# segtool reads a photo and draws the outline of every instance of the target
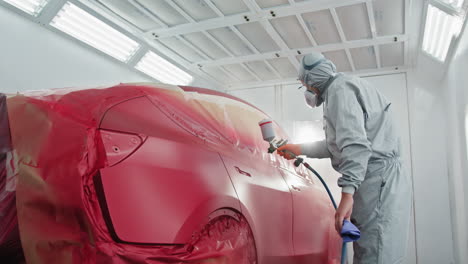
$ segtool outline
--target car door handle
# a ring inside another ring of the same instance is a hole
[[[238,167],[236,165],[235,168],[238,173],[246,176],[251,177],[251,174],[245,171],[244,171]]]
[[[302,190],[300,188],[294,185],[291,185],[292,189],[299,192]]]

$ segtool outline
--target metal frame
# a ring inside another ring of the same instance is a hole
[[[343,43],[347,43],[346,37],[343,29],[340,22],[335,8],[331,8],[329,9],[336,27],[338,31],[338,33],[342,42]],[[355,65],[352,57],[350,52],[350,48],[346,47],[344,49],[349,63],[353,72],[356,71]]]
[[[206,20],[200,22],[196,22],[174,3],[170,4],[190,22],[176,26],[150,30],[145,34],[155,34],[158,38],[175,37],[194,32],[201,32],[206,35],[207,30],[218,28],[227,27],[233,31],[255,54],[235,57],[225,49],[220,41],[210,38],[216,45],[224,50],[231,57],[215,60],[209,59],[192,63],[200,67],[220,67],[224,65],[239,64],[259,81],[261,79],[244,63],[255,61],[263,61],[274,74],[281,80],[281,75],[267,60],[280,57],[287,58],[292,65],[298,70],[299,63],[295,56],[313,51],[325,52],[344,49],[353,73],[357,73],[350,49],[369,46],[374,46],[377,69],[382,69],[379,45],[403,42],[405,48],[405,66],[407,61],[407,50],[408,43],[407,30],[401,35],[378,37],[377,35],[372,0],[321,0],[312,2],[297,3],[293,0],[288,0],[288,5],[262,9],[255,0],[242,0],[247,7],[249,11],[236,15],[226,16],[209,0],[203,0],[219,17]],[[337,7],[362,4],[366,5],[368,18],[371,29],[372,38],[363,40],[347,41],[336,11]],[[341,43],[318,45],[303,19],[302,14],[326,9],[330,11],[340,37]],[[271,24],[270,19],[289,16],[295,16],[311,44],[311,47],[303,49],[290,49],[283,39]],[[260,53],[257,48],[235,27],[239,25],[258,21],[280,49],[274,52]],[[409,0],[405,0],[405,27],[407,27],[408,5]],[[244,86],[250,83],[244,82]]]
[[[230,29],[257,55],[260,54],[259,50],[240,32],[237,28],[232,26]],[[279,72],[266,60],[263,60],[263,61],[272,72],[279,78],[281,78],[281,76]]]
[[[301,3],[297,3],[293,6],[284,6],[262,9],[253,0],[242,0],[250,10],[250,11],[239,14],[210,19],[203,21],[197,22],[195,28],[193,23],[187,23],[171,27],[172,28],[155,29],[149,30],[146,34],[151,35],[154,33],[161,38],[185,34],[218,28],[238,25],[246,23],[244,16],[248,17],[250,22],[257,22],[271,17],[271,12],[274,12],[276,18],[290,16],[302,13],[307,13],[327,9],[357,4],[366,2],[368,0],[326,0],[306,1]]]
[[[148,48],[148,52],[150,50],[165,58],[167,61],[176,62],[173,64],[181,66],[191,72],[197,77],[207,80],[219,86],[222,86],[222,83],[218,80],[200,70],[200,68],[195,66],[189,62],[184,58],[178,54],[169,49],[163,45],[152,40],[154,37],[149,37],[141,30],[130,24],[125,21],[119,21],[129,27],[132,32],[141,40],[140,43],[142,42],[148,45],[154,49]],[[136,0],[129,0],[129,3],[149,17],[153,21],[159,25],[164,28],[169,27],[164,22],[141,6],[141,4]],[[112,16],[111,11],[104,8],[99,4],[93,1],[83,0],[69,0],[72,2],[81,1],[86,1],[89,5],[100,9],[100,11]],[[209,58],[207,55],[200,51],[190,43],[184,39],[179,36],[176,37],[185,44],[188,43],[189,48],[193,49],[196,52],[203,58]],[[97,17],[102,17],[99,13]],[[60,1],[66,1],[64,0],[57,0]],[[58,1],[56,0],[50,0],[53,1]]]
[[[372,2],[370,0],[366,2],[366,5],[368,16],[371,32],[371,34],[373,39],[376,38],[377,34],[376,25],[374,14],[374,10]],[[373,45],[375,53],[377,69],[382,67],[381,63],[380,52],[380,46],[378,45]]]
[[[271,87],[275,85],[284,84],[299,84],[297,78],[285,78],[283,79],[278,79],[260,82],[253,82],[233,84],[227,85],[226,91],[241,90],[246,89],[246,87],[250,88],[267,87]],[[347,72],[348,74],[352,74],[356,76],[363,77],[368,77],[373,76],[393,74],[402,73],[406,73],[408,70],[408,68],[404,66],[400,67],[385,67],[378,69],[366,70],[362,70],[354,72]]]
[[[182,36],[179,35],[175,37],[202,57],[207,60],[211,60],[209,56],[199,48],[187,40]],[[184,17],[188,21],[193,24],[198,23],[192,17],[174,2],[170,0],[164,0],[167,4],[173,8]],[[212,41],[216,45],[219,47],[231,57],[234,57],[234,54],[226,48],[215,38],[211,34],[205,30],[201,31],[200,32]],[[261,78],[250,69],[245,64],[241,63],[241,67],[254,77],[257,81],[261,81]],[[236,76],[228,70],[224,68],[220,68],[223,72],[232,78],[239,80],[237,76]],[[166,29],[168,27],[164,24]]]
[[[310,31],[306,25],[304,20],[302,16],[302,14],[296,14],[295,16],[302,28],[312,45],[312,46],[316,46],[318,45],[315,39],[312,35]],[[295,6],[296,4],[297,3],[293,0],[288,0],[288,2],[291,6]]]
[[[257,3],[253,0],[242,0],[248,7],[251,12],[255,12],[259,20],[258,20],[265,30],[270,36],[273,40],[283,52],[291,49],[287,45],[283,38],[282,38],[271,24],[268,18],[273,16],[272,13],[267,14],[266,16],[261,14],[263,11]],[[296,58],[292,55],[288,55],[287,57],[291,64],[298,70],[299,68],[299,64]]]
[[[95,1],[89,0],[69,0],[128,36],[140,43],[141,49],[125,64],[133,68],[147,51],[152,51],[185,68],[197,76],[218,85],[226,85],[226,80],[222,80],[203,71],[203,67],[217,67],[231,79],[230,84],[248,85],[253,82],[241,82],[240,78],[222,66],[233,64],[238,64],[258,82],[264,82],[253,69],[245,63],[256,61],[263,62],[276,77],[276,81],[286,80],[268,60],[280,57],[288,59],[295,69],[299,69],[299,63],[296,56],[314,51],[324,52],[339,50],[344,50],[352,69],[352,73],[359,74],[354,64],[350,49],[368,46],[373,46],[375,51],[377,71],[384,71],[387,69],[381,65],[379,45],[400,42],[404,43],[404,65],[408,65],[409,61],[408,38],[408,27],[409,7],[411,0],[405,0],[405,32],[401,35],[383,36],[377,37],[372,0],[320,0],[297,3],[293,0],[288,0],[288,5],[262,9],[255,0],[243,0],[249,11],[239,14],[226,16],[211,0],[202,0],[218,17],[198,22],[176,3],[170,0],[163,0],[189,22],[187,23],[170,27],[154,14],[148,10],[137,0],[128,0],[128,2],[151,19],[158,27],[145,32],[118,16],[109,9]],[[347,41],[335,8],[358,4],[365,4],[373,38],[359,40]],[[312,33],[308,28],[301,14],[329,9],[341,40],[340,43],[318,45]],[[274,18],[286,17],[294,16],[312,45],[303,49],[291,49],[269,21]],[[235,26],[252,22],[258,22],[281,49],[277,51],[262,53]],[[254,54],[236,57],[223,43],[206,30],[228,27]],[[183,35],[197,32],[202,34],[229,56],[227,58],[219,59],[213,59],[198,47],[186,39]],[[32,17],[28,18],[58,33],[66,35],[50,27],[50,22],[67,0],[51,0],[38,17]],[[204,60],[196,62],[190,62],[178,53],[157,40],[170,37],[174,37]],[[0,2],[3,6],[8,5]]]
[[[405,0],[405,9],[404,20],[405,18],[404,25],[404,34],[409,35],[410,28],[409,25],[411,5],[411,0]],[[408,65],[412,64],[410,61],[410,55],[409,51],[410,47],[408,40],[407,42],[405,42],[403,46],[404,50],[404,65]]]
[[[364,47],[369,46],[387,44],[404,42],[408,41],[408,37],[405,35],[396,35],[394,36],[377,37],[374,39],[370,39],[347,41],[343,43],[338,43],[322,45],[315,47],[307,48],[298,50],[303,54],[305,54],[314,51],[325,52],[339,50],[348,50],[354,48]],[[298,54],[296,50],[291,49],[289,50],[275,52],[261,53],[250,55],[240,56],[233,58],[225,58],[217,60],[203,61],[196,62],[195,64],[205,66],[217,66],[230,64],[241,63],[251,61],[255,61],[278,58],[279,57],[283,57],[294,56]]]

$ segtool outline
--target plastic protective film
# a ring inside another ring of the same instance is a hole
[[[126,100],[144,96],[194,138],[203,142],[202,146],[211,149],[227,149],[233,147],[268,159],[259,131],[250,131],[234,121],[233,115],[242,115],[256,123],[266,117],[263,113],[238,101],[196,92],[196,87],[189,92],[175,86],[119,85],[115,87],[83,90],[77,89],[62,89],[25,93],[1,99],[0,137],[0,256],[8,255],[20,258],[22,254],[18,237],[18,228],[26,263],[81,263],[256,263],[255,246],[251,231],[243,218],[219,216],[211,219],[208,223],[193,234],[192,239],[184,244],[172,245],[137,244],[117,242],[112,237],[103,216],[103,211],[98,200],[94,178],[102,168],[109,167],[99,129],[102,118],[111,107]],[[258,135],[258,139],[252,139],[252,134]]]

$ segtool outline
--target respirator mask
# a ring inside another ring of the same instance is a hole
[[[317,101],[318,101],[317,96],[314,92],[307,90],[304,91],[304,95],[306,102],[306,103],[309,107],[314,108],[318,106]]]

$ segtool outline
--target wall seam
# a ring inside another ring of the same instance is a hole
[[[414,225],[415,245],[415,253],[416,263],[419,263],[418,256],[418,240],[416,224],[416,217],[417,219],[416,211],[414,195],[415,195],[414,186],[414,170],[413,149],[413,134],[411,124],[411,116],[412,110],[410,107],[409,96],[408,75],[406,71],[404,76],[405,76],[406,99],[408,108],[408,113],[407,111],[408,119],[407,117],[408,123],[409,134],[410,147],[409,145],[410,151],[411,170],[412,204],[412,209],[414,218],[413,227]]]

